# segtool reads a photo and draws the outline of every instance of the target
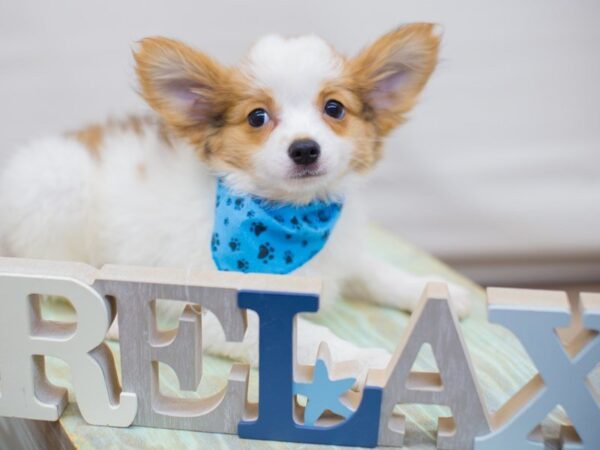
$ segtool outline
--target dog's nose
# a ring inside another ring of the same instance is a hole
[[[288,150],[289,157],[298,165],[309,165],[317,161],[320,154],[320,146],[316,141],[309,139],[303,139],[292,142]]]

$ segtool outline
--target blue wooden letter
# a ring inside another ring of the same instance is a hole
[[[293,395],[293,345],[294,317],[301,312],[314,312],[318,310],[318,297],[314,295],[241,291],[238,296],[238,304],[240,308],[254,310],[259,316],[259,393],[258,418],[254,421],[241,421],[238,427],[238,433],[241,438],[272,440],[307,443],[373,447],[377,444],[381,397],[381,389],[376,387],[365,387],[360,407],[345,422],[329,427],[307,426],[296,423],[293,417],[294,400]]]
[[[526,450],[544,449],[544,443],[527,439],[528,433],[557,405],[562,405],[584,443],[563,442],[561,449],[600,449],[600,405],[586,381],[587,374],[600,362],[600,337],[592,333],[578,353],[572,357],[566,350],[554,329],[570,325],[571,317],[566,294],[562,292],[519,290],[515,289],[489,288],[489,321],[505,326],[517,336],[527,351],[539,371],[524,387],[494,415],[500,418],[494,431],[488,435],[476,438],[475,450],[503,450],[516,448]],[[600,298],[598,302],[590,300],[590,308],[583,313],[583,323],[589,330],[600,331]]]

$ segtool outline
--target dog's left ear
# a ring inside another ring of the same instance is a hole
[[[414,106],[419,94],[425,85],[436,65],[440,38],[440,27],[434,24],[418,23],[403,26],[383,36],[353,59],[348,62],[348,74],[365,104],[366,108],[376,123],[379,134],[384,135],[403,122],[406,113]]]

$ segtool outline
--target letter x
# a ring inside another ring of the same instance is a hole
[[[476,439],[476,450],[503,450],[515,448],[526,450],[543,448],[544,444],[527,439],[528,434],[559,404],[563,407],[582,440],[582,445],[564,443],[562,449],[600,449],[600,404],[586,378],[600,361],[600,337],[588,330],[600,331],[600,295],[586,294],[582,296],[584,333],[588,335],[583,346],[573,358],[569,354],[554,329],[569,326],[571,315],[565,293],[506,289],[489,289],[489,320],[509,329],[518,337],[538,369],[539,373],[507,402],[496,414],[495,432]]]

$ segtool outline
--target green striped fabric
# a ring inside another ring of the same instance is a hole
[[[487,323],[485,316],[485,295],[481,288],[430,256],[381,230],[373,229],[370,238],[372,250],[399,267],[417,274],[433,274],[442,276],[451,281],[468,287],[472,293],[474,313],[461,323],[462,329],[489,410],[495,410],[534,375],[535,370],[519,342],[506,329]],[[300,445],[274,442],[240,440],[237,436],[135,427],[124,429],[90,426],[83,421],[75,404],[71,403],[60,420],[74,444],[83,449],[113,448],[118,449],[226,448],[239,449],[253,448],[298,449]],[[329,327],[339,336],[362,346],[378,346],[392,351],[399,342],[408,319],[406,313],[344,298],[331,309],[318,315],[314,320]],[[398,406],[407,417],[406,449],[434,449],[437,417],[448,414],[449,409],[442,406],[403,405]],[[223,387],[232,361],[205,355],[202,381],[196,395],[204,396],[216,392]],[[50,358],[47,365],[50,378],[57,384],[69,386],[69,368],[61,361]],[[161,391],[171,395],[177,395],[177,379],[169,366],[161,365]],[[431,370],[436,366],[431,353],[422,352],[415,363],[418,370]],[[257,401],[257,372],[252,370],[250,384],[250,401]],[[47,313],[56,317],[63,315],[65,310],[59,302],[54,302]],[[551,415],[550,422],[564,422],[564,415],[559,409]],[[596,387],[600,387],[600,370],[596,370],[591,378]],[[111,343],[111,347],[119,361],[118,346]],[[308,448],[320,448],[313,445],[304,445]]]

